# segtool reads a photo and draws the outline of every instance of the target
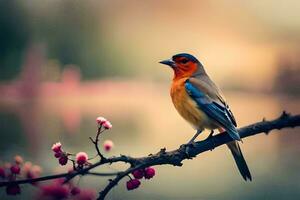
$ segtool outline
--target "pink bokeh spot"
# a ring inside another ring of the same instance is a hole
[[[19,185],[15,184],[11,185],[10,185],[6,187],[6,193],[9,195],[16,195],[21,193],[21,189]]]
[[[6,176],[5,169],[2,167],[0,167],[0,177],[4,179]]]
[[[108,152],[109,151],[114,147],[114,143],[110,140],[106,140],[105,142],[104,140],[103,146],[104,150]]]
[[[74,196],[80,193],[81,191],[79,187],[73,187],[71,190],[71,194]]]

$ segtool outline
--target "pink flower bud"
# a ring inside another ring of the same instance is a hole
[[[134,178],[138,179],[142,179],[144,175],[144,170],[142,169],[138,169],[140,170],[136,170],[131,174],[135,177]]]
[[[106,121],[101,125],[106,129],[111,129],[112,127],[112,123],[111,125],[110,121],[106,120],[108,121]]]
[[[145,179],[150,179],[155,176],[155,169],[153,167],[149,167],[145,169],[145,174],[144,175]]]
[[[65,155],[64,155],[60,157],[59,160],[59,164],[62,165],[66,165],[68,161],[68,157]]]
[[[80,193],[81,192],[80,188],[76,187],[73,187],[71,190],[71,194],[74,195],[76,195]]]
[[[99,125],[101,125],[108,120],[103,117],[98,117],[97,116],[96,121]]]
[[[132,182],[133,180],[133,184],[135,188],[138,188],[140,186],[141,182],[137,179],[133,179]]]
[[[3,167],[0,167],[0,177],[4,179],[6,177],[5,170]]]
[[[111,140],[106,140],[105,142],[104,140],[103,147],[105,151],[109,151],[113,148],[114,144]]]
[[[132,182],[134,189],[138,188],[140,186],[141,182],[137,179],[133,179]]]
[[[127,190],[131,190],[135,189],[139,187],[141,183],[138,179],[132,179],[128,181],[127,182],[126,184]]]
[[[17,155],[14,157],[14,159],[16,164],[18,164],[18,165],[23,163],[23,158],[21,156]]]
[[[62,154],[62,152],[55,152],[54,154],[55,158],[60,158]]]
[[[83,165],[87,162],[88,158],[88,155],[84,152],[80,152],[76,154],[76,161],[78,165]]]
[[[133,185],[132,180],[130,180],[126,182],[127,191],[128,190],[133,190],[134,189]]]
[[[21,193],[21,189],[20,189],[19,185],[15,184],[11,185],[10,185],[6,187],[6,193],[9,195],[16,195]]]
[[[58,143],[53,144],[52,149],[53,152],[57,153],[62,152],[62,148],[61,150],[62,146],[60,142],[56,142]]]
[[[20,167],[18,165],[14,165],[10,167],[10,170],[12,174],[19,174],[20,172]]]

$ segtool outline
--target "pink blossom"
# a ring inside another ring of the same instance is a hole
[[[65,155],[61,156],[58,160],[59,160],[59,164],[62,165],[66,165],[68,161],[68,157]]]
[[[16,164],[18,164],[18,165],[23,163],[23,158],[21,156],[17,155],[14,157],[14,159]]]
[[[132,174],[134,177],[134,178],[138,179],[142,179],[144,175],[144,170],[142,169],[137,169],[139,170],[135,170]]]
[[[106,120],[108,121],[106,121],[101,125],[106,129],[111,129],[112,127],[112,123],[111,125],[110,121]]]
[[[155,176],[155,169],[153,167],[149,167],[145,169],[145,174],[144,175],[145,179],[150,179]]]
[[[10,170],[12,174],[20,174],[21,169],[20,168],[18,165],[14,165],[10,167]]]
[[[130,180],[126,182],[127,191],[128,190],[133,190],[134,188],[132,181],[133,180]]]
[[[76,161],[78,165],[83,165],[87,162],[88,158],[88,155],[84,152],[80,152],[76,154]]]
[[[21,193],[21,189],[20,189],[19,185],[15,184],[11,185],[10,185],[6,187],[6,193],[9,195],[16,195]]]
[[[138,179],[132,179],[128,181],[127,182],[126,184],[127,190],[131,190],[135,189],[139,187],[141,183]]]
[[[108,120],[103,117],[98,117],[97,116],[96,121],[99,125],[101,125]]]
[[[41,167],[37,165],[32,165],[32,163],[30,162],[25,162],[25,163],[22,168],[23,174],[24,174],[26,178],[35,178],[39,177],[42,171]],[[36,182],[37,183],[32,183],[35,185],[38,183]]]
[[[114,144],[111,140],[106,140],[105,142],[104,140],[103,147],[105,151],[109,151],[113,148]]]
[[[62,152],[62,146],[60,142],[56,142],[58,143],[53,144],[52,149],[53,152],[57,153]]]
[[[62,154],[62,152],[55,152],[55,155],[54,153],[55,158],[60,158]]]

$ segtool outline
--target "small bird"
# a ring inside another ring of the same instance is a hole
[[[170,92],[173,103],[179,114],[195,128],[197,132],[189,142],[189,144],[193,143],[199,134],[205,129],[211,130],[210,136],[212,136],[214,130],[218,129],[220,133],[226,131],[234,141],[227,143],[227,144],[233,156],[239,170],[244,180],[253,180],[246,162],[241,151],[238,141],[242,141],[241,140],[236,128],[237,124],[233,114],[221,92],[213,81],[209,77],[204,69],[203,65],[198,60],[198,59],[191,55],[186,53],[175,54],[171,59],[161,61],[160,63],[172,67],[174,74]]]

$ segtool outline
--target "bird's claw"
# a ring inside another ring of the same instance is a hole
[[[194,156],[191,156],[189,152],[190,152],[190,148],[195,148],[196,143],[193,141],[188,142],[190,143],[184,144],[185,150],[184,152],[187,158],[190,159]]]
[[[188,143],[187,144],[188,147],[193,147],[194,148],[196,143],[194,142],[196,141],[191,141]]]
[[[212,129],[211,131],[207,138],[206,139],[206,140],[212,138],[214,133],[214,131]]]
[[[189,152],[189,147],[188,145],[185,149],[185,152],[184,152],[187,158],[189,159],[193,158],[192,157]]]

